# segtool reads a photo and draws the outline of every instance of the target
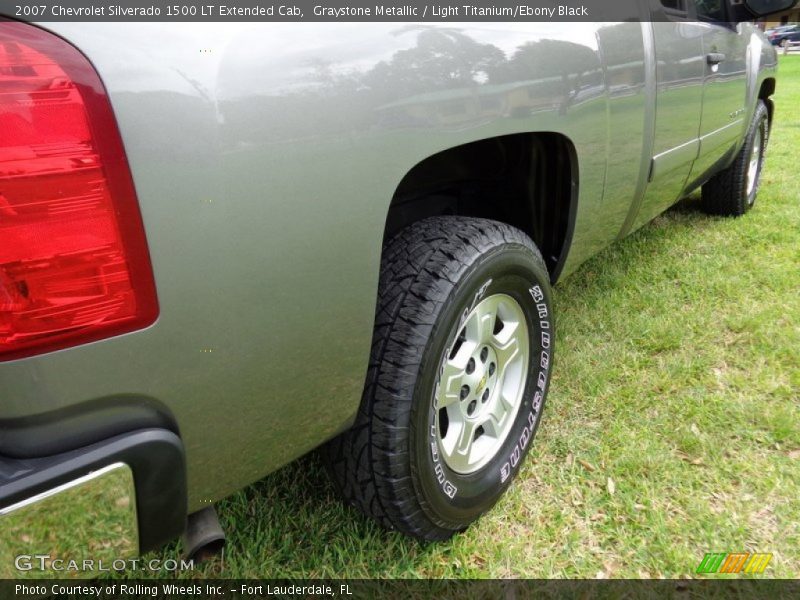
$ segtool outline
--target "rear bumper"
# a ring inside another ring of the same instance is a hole
[[[107,563],[143,553],[177,537],[184,531],[186,520],[186,482],[183,446],[177,435],[164,429],[147,429],[124,434],[68,452],[40,458],[20,459],[0,456],[0,578],[15,578],[30,575],[17,557],[43,555],[78,561],[103,561]]]

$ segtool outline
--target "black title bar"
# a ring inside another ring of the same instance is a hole
[[[261,21],[272,22],[390,22],[394,21],[461,22],[491,21],[520,22],[607,22],[673,19],[662,12],[657,1],[651,4],[650,0],[492,0],[447,0],[430,3],[355,0],[351,1],[291,0],[276,2],[257,0],[173,0],[123,0],[119,1],[89,0],[0,0],[0,14],[10,18],[33,22],[75,21],[160,22],[180,21],[209,22]]]

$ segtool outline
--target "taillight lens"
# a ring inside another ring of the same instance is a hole
[[[71,45],[51,33],[23,23],[0,22],[0,361],[61,348],[145,327],[155,320],[158,310],[151,266],[134,187],[116,122],[102,82],[87,59]]]

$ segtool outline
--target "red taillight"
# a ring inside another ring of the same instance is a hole
[[[50,33],[23,23],[0,22],[0,360],[18,358],[122,333],[147,326],[155,320],[158,310],[151,266],[133,184],[116,122],[102,83],[88,60],[70,44]]]

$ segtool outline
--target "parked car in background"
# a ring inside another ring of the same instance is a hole
[[[766,34],[771,44],[775,46],[784,47],[789,42],[800,41],[800,25],[795,24],[791,25],[781,26],[768,31]]]
[[[406,25],[390,23],[152,23],[0,22],[0,577],[15,577],[13,555],[49,555],[145,552],[187,532],[188,548],[202,548],[212,504],[320,446],[342,497],[383,525],[423,540],[443,540],[464,529],[495,504],[518,473],[539,426],[551,377],[555,340],[552,285],[607,245],[641,227],[692,191],[702,189],[702,208],[715,215],[741,216],[755,205],[774,109],[778,53],[747,19],[794,5],[794,0],[617,2],[639,17],[617,23],[499,23]]]

